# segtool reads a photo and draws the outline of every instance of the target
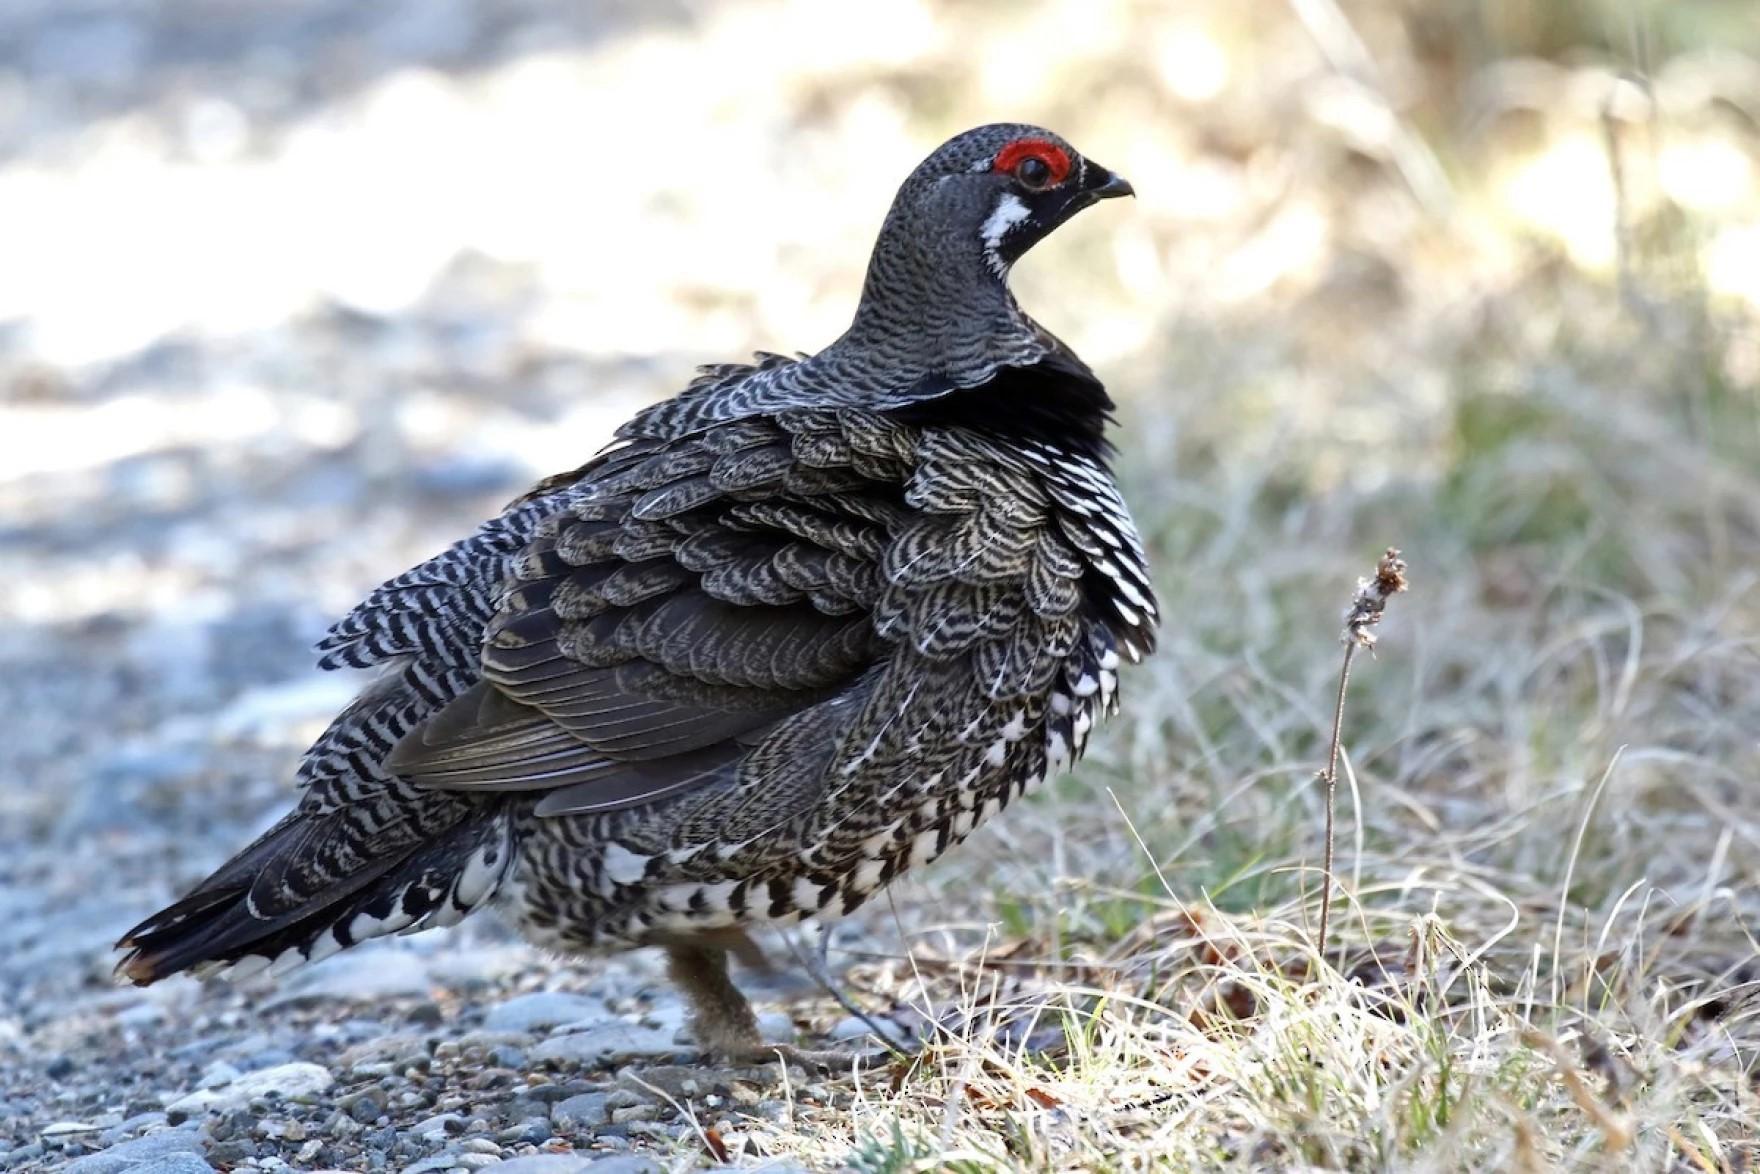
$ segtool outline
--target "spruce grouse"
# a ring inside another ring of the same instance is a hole
[[[727,953],[750,949],[746,925],[846,915],[907,869],[929,863],[1082,749],[1097,718],[1117,708],[1117,667],[1150,651],[1158,618],[1143,548],[1108,467],[1110,399],[1091,369],[1021,309],[1006,285],[1012,262],[1078,211],[1133,188],[1047,130],[993,124],[953,137],[908,176],[880,230],[852,326],[818,354],[706,368],[678,396],[641,412],[588,464],[543,482],[466,539],[378,588],[322,640],[322,667],[379,670],[302,759],[298,806],[184,898],[127,933],[118,974],[142,985],[180,971],[279,972],[379,935],[449,925],[493,900],[539,945],[578,953],[660,945],[694,1009],[699,1043],[732,1056],[761,1051],[753,1014],[726,974]]]

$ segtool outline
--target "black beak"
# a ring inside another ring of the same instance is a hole
[[[1123,177],[1090,161],[1090,172],[1083,185],[1085,191],[1091,198],[1096,200],[1135,195],[1133,186]]]

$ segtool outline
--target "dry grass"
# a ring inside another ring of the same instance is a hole
[[[749,1138],[749,1151],[866,1170],[1218,1168],[1739,1170],[1760,1159],[1760,957],[1751,928],[1760,911],[1760,357],[1755,317],[1708,287],[1700,246],[1716,227],[1668,199],[1636,200],[1652,155],[1602,157],[1620,176],[1617,240],[1605,269],[1534,243],[1486,208],[1483,184],[1460,180],[1446,220],[1418,222],[1392,252],[1370,248],[1289,296],[1177,315],[1128,372],[1124,472],[1159,568],[1168,627],[1152,665],[1126,679],[1126,712],[1080,772],[897,897],[900,953],[855,968],[863,999],[912,1007],[944,1027],[916,1064],[863,1075],[830,1106],[799,1103],[789,1128]],[[1396,541],[1423,573],[1386,622],[1385,652],[1354,680],[1344,739],[1339,909],[1326,962],[1319,960],[1323,768],[1337,677],[1336,606],[1368,558]],[[1602,148],[1680,132],[1653,112],[1611,131]],[[1555,117],[1598,136],[1605,102]],[[1350,202],[1333,187],[1335,232],[1349,240]],[[1495,262],[1467,255],[1488,239]]]
[[[1309,472],[1298,445],[1265,461],[1277,478],[1228,486],[1222,456],[1173,495],[1139,464],[1135,500],[1169,503],[1151,515],[1170,618],[1165,649],[1128,683],[1126,715],[1088,766],[933,878],[938,906],[901,892],[899,924],[917,930],[935,908],[970,914],[933,933],[912,933],[910,956],[856,968],[865,999],[914,1006],[948,1026],[915,1066],[864,1075],[846,1108],[799,1107],[792,1132],[755,1139],[767,1151],[870,1170],[1215,1168],[1744,1169],[1760,1154],[1757,1021],[1760,810],[1753,799],[1760,725],[1760,446],[1751,397],[1713,441],[1693,424],[1715,393],[1638,331],[1627,349],[1481,356],[1529,378],[1522,386],[1484,386],[1463,353],[1457,429],[1500,429],[1497,444],[1462,438],[1436,470],[1306,500],[1285,485]],[[1320,790],[1337,668],[1335,602],[1367,547],[1396,530],[1425,568],[1419,585],[1389,617],[1383,655],[1356,678],[1345,738],[1342,904],[1327,964],[1318,960]]]

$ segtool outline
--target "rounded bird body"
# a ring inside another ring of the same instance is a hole
[[[1047,131],[994,125],[951,139],[906,181],[882,230],[851,330],[816,355],[706,368],[686,390],[630,420],[611,447],[578,470],[551,478],[460,543],[377,589],[321,645],[324,667],[378,668],[379,674],[305,756],[298,807],[185,898],[127,934],[121,974],[145,982],[182,969],[283,970],[380,934],[449,924],[494,900],[539,944],[584,952],[660,944],[698,1010],[700,1037],[725,1051],[757,1046],[752,1017],[722,969],[750,923],[845,915],[906,870],[930,863],[1033,785],[1079,756],[1096,721],[1117,706],[1117,669],[1151,649],[1157,616],[1142,545],[1107,467],[1110,400],[1093,372],[1018,307],[1005,282],[1012,261],[1075,211],[1130,187]]]

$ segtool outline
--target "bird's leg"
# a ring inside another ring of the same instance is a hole
[[[741,1063],[766,1063],[779,1058],[808,1069],[847,1070],[858,1063],[884,1057],[884,1052],[847,1052],[798,1048],[789,1044],[766,1044],[759,1033],[755,1013],[727,973],[727,948],[718,945],[676,944],[666,946],[669,977],[692,1005],[692,1028],[700,1046],[709,1053]]]
[[[727,951],[720,946],[670,945],[666,947],[669,977],[692,1005],[692,1027],[699,1045],[707,1051],[730,1057],[745,1059],[762,1053],[763,1045],[755,1015],[748,1001],[732,982],[727,969]]]

